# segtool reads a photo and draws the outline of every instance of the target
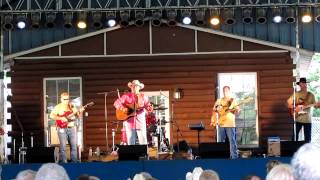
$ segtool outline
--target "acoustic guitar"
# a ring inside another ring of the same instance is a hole
[[[64,117],[69,121],[64,121],[59,119],[57,120],[56,121],[56,126],[60,128],[67,128],[69,123],[75,121],[77,118],[76,114],[80,112],[79,109],[78,111],[72,112],[73,111],[68,111],[63,114],[64,115],[59,115],[59,117]],[[85,109],[90,106],[93,106],[94,104],[94,102],[90,102],[90,103],[85,104],[87,105],[82,106],[83,109]]]
[[[138,107],[134,108],[134,105],[130,104],[129,105],[125,105],[125,106],[127,110],[125,111],[118,109],[116,109],[116,119],[119,121],[124,121],[129,119],[129,118],[134,116],[135,115],[135,111],[141,111],[139,110],[146,108],[144,107]]]
[[[219,109],[218,107],[217,114],[218,112],[219,116],[223,116],[224,115],[228,112],[235,113],[236,109],[235,107],[238,106],[239,106],[243,104],[249,103],[249,102],[253,101],[253,97],[246,97],[233,107],[231,107],[232,103],[228,106],[222,106],[221,104]]]

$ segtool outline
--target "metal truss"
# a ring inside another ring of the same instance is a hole
[[[54,12],[77,11],[97,11],[120,10],[153,9],[193,9],[210,8],[233,7],[254,7],[291,6],[320,6],[320,0],[0,0],[0,13],[15,13],[48,12],[52,11]]]

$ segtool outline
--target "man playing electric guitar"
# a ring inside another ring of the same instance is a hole
[[[76,134],[76,129],[74,119],[69,119],[72,114],[72,118],[78,118],[84,110],[83,106],[79,111],[75,108],[75,106],[70,103],[69,98],[69,93],[65,92],[64,92],[60,95],[61,99],[61,103],[57,104],[54,108],[50,114],[50,118],[56,121],[57,128],[59,141],[60,143],[60,159],[63,163],[67,163],[67,158],[65,148],[66,150],[66,141],[67,139],[69,143],[71,148],[71,161],[73,162],[77,162],[77,155]]]

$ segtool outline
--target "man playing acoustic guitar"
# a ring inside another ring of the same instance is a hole
[[[239,105],[234,98],[231,97],[230,88],[229,86],[224,86],[223,89],[223,97],[219,99],[217,99],[215,103],[213,108],[213,112],[210,125],[213,126],[218,125],[219,142],[225,142],[226,137],[227,135],[230,145],[230,157],[233,159],[238,158],[237,142],[236,137],[236,129],[235,116],[240,114],[240,109]]]
[[[73,162],[77,162],[77,155],[76,134],[76,129],[74,120],[79,117],[84,110],[83,106],[79,111],[78,111],[75,106],[70,103],[69,98],[69,93],[65,92],[64,92],[60,95],[61,99],[61,103],[57,104],[54,108],[50,114],[50,118],[56,121],[57,128],[59,141],[60,143],[60,158],[61,162],[66,163],[67,161],[66,150],[65,152],[66,146],[66,141],[67,139],[69,143],[71,148],[71,161]]]
[[[136,145],[136,138],[137,136],[140,144],[147,144],[146,119],[146,111],[150,112],[153,110],[150,102],[149,101],[147,96],[139,91],[144,88],[144,84],[138,80],[134,80],[128,83],[128,86],[132,91],[123,95],[114,102],[114,106],[116,110],[117,119],[119,120],[126,121],[122,124],[124,124],[127,140],[127,145]]]
[[[295,139],[298,140],[300,130],[301,130],[302,126],[304,130],[304,137],[306,142],[310,142],[311,140],[311,116],[312,114],[311,107],[319,108],[319,103],[316,103],[314,94],[308,91],[307,88],[307,82],[306,78],[300,78],[299,82],[295,83],[300,86],[300,91],[296,92],[295,93],[295,100],[293,94],[291,95],[287,101],[287,104],[289,109],[292,116],[295,115],[296,130],[295,133]]]

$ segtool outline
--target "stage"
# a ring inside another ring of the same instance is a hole
[[[210,159],[188,160],[151,160],[129,161],[92,162],[72,163],[62,164],[69,174],[70,179],[75,179],[81,174],[87,174],[96,176],[101,179],[124,180],[131,178],[137,173],[144,171],[149,173],[157,179],[162,180],[166,179],[179,180],[184,180],[187,172],[191,171],[196,167],[201,167],[204,169],[212,169],[218,172],[220,179],[227,180],[231,180],[242,179],[245,175],[252,174],[258,175],[264,179],[266,175],[266,163],[270,160],[276,159],[284,163],[290,163],[291,157],[267,157],[265,158],[241,158],[233,160],[229,159]],[[37,170],[42,164],[6,164],[2,166],[2,172],[1,176],[3,180],[14,179],[19,170],[30,169]]]

